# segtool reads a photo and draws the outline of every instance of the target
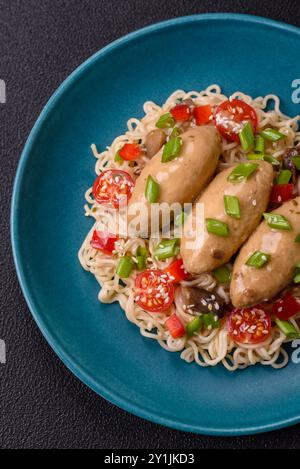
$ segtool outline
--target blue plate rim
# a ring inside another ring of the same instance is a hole
[[[229,436],[248,435],[271,431],[293,425],[300,422],[300,415],[265,423],[257,426],[236,428],[222,427],[205,427],[187,424],[182,420],[162,417],[154,412],[149,412],[142,407],[120,396],[106,384],[97,382],[80,366],[76,363],[76,359],[66,352],[53,333],[48,331],[46,321],[41,318],[27,283],[25,271],[19,252],[19,243],[20,235],[18,231],[18,203],[23,175],[36,139],[47,117],[67,88],[71,87],[75,80],[97,61],[101,57],[105,56],[121,45],[140,37],[150,34],[154,31],[170,28],[179,24],[211,20],[216,21],[223,20],[260,24],[300,35],[300,28],[289,24],[259,16],[234,13],[206,13],[175,18],[153,24],[137,30],[117,39],[100,50],[87,59],[66,78],[52,95],[44,107],[29,135],[19,161],[13,187],[11,206],[11,240],[14,263],[22,292],[31,313],[42,334],[52,349],[68,369],[81,381],[100,396],[128,412],[152,422],[178,430],[206,435]]]

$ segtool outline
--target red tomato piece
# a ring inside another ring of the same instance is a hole
[[[274,303],[272,308],[273,314],[277,317],[282,320],[287,320],[292,317],[299,313],[300,313],[300,299],[290,294],[286,294],[284,297],[278,300]]]
[[[170,333],[173,338],[179,338],[185,335],[185,328],[179,317],[174,313],[173,313],[165,323],[165,325],[167,329]]]
[[[111,255],[113,252],[115,248],[115,243],[118,239],[117,237],[107,232],[94,230],[92,238],[91,241],[91,246],[95,249],[99,250],[106,254]]]
[[[212,107],[209,105],[205,105],[201,106],[195,107],[193,113],[195,120],[196,125],[201,125],[206,124],[210,122],[212,118]]]
[[[293,198],[294,186],[293,184],[277,184],[273,186],[270,198],[270,202],[278,204],[291,200]]]
[[[170,281],[174,283],[178,283],[183,280],[187,279],[189,277],[189,273],[185,270],[182,259],[178,259],[174,261],[174,262],[164,269],[164,272],[168,274]]]
[[[146,270],[137,275],[135,282],[136,293],[135,296],[135,301],[140,307],[149,312],[153,312],[157,313],[167,311],[173,302],[174,298],[174,286],[169,280],[167,274],[162,271],[157,269],[158,270]]]
[[[271,318],[269,314],[261,308],[254,307],[250,308],[236,309],[231,312],[227,322],[228,333],[234,341],[243,344],[257,344],[264,341],[269,337],[271,329]]]
[[[189,121],[192,117],[192,113],[191,109],[188,105],[184,104],[178,104],[170,110],[170,112],[175,120],[178,122],[182,122]]]
[[[258,122],[257,115],[255,111],[251,106],[246,103],[242,101],[237,99],[229,100],[222,103],[217,107],[215,115],[215,120],[216,126],[223,137],[231,141],[240,141],[239,137],[239,133],[247,122],[252,123],[253,131],[256,132]]]
[[[103,205],[111,206],[115,208],[126,205],[126,204],[131,196],[135,184],[131,176],[127,172],[119,170],[106,170],[100,174],[94,183],[93,188],[93,196],[96,202]]]
[[[135,160],[139,158],[143,153],[142,149],[141,148],[138,144],[134,143],[127,143],[119,150],[119,154],[124,160],[129,161]]]

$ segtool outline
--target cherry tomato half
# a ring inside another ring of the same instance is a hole
[[[264,341],[269,337],[271,329],[271,318],[269,314],[259,307],[253,307],[233,310],[228,318],[227,324],[228,332],[232,339],[236,342],[243,344],[257,344]]]
[[[142,149],[141,148],[138,144],[134,143],[127,143],[123,145],[123,146],[119,151],[119,156],[120,154],[121,158],[127,161],[132,161],[138,159],[143,153]]]
[[[174,261],[174,262],[164,269],[164,272],[168,274],[170,281],[174,283],[178,283],[183,280],[187,279],[189,277],[189,273],[185,270],[182,259],[178,259]]]
[[[94,249],[99,250],[106,254],[111,255],[113,252],[115,248],[115,243],[118,239],[117,237],[107,232],[94,230],[92,238],[91,241],[91,245]]]
[[[173,338],[179,338],[185,335],[185,328],[179,317],[174,313],[166,320],[165,325],[167,329],[170,333]]]
[[[252,124],[253,130],[255,132],[257,128],[258,121],[257,116],[255,110],[251,106],[246,103],[242,101],[237,99],[228,100],[220,104],[217,108],[215,114],[215,120],[216,126],[222,136],[228,140],[233,141],[239,142],[239,133],[243,128],[246,123],[249,122]]]
[[[100,174],[94,183],[93,188],[93,196],[96,202],[103,205],[111,206],[115,208],[126,205],[127,202],[131,196],[135,184],[131,176],[127,172],[119,170],[106,170]]]
[[[170,110],[170,112],[175,120],[178,122],[182,122],[189,121],[192,117],[192,112],[189,106],[185,104],[178,104]]]
[[[135,282],[136,293],[135,296],[135,301],[140,307],[149,312],[162,312],[167,311],[173,302],[174,298],[174,286],[169,280],[167,274],[160,270],[146,270],[137,275]]]
[[[278,300],[273,304],[272,309],[273,314],[277,317],[282,320],[287,320],[292,317],[299,313],[300,313],[300,299],[290,294],[286,294],[284,297]]]

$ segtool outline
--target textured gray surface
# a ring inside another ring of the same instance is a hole
[[[0,365],[0,447],[5,448],[187,448],[211,448],[300,447],[299,426],[265,435],[236,438],[217,438],[196,436],[167,429],[142,420],[123,411],[108,403],[85,387],[65,369],[44,340],[31,317],[18,285],[11,256],[9,237],[9,214],[12,183],[21,151],[29,132],[46,101],[61,82],[77,66],[92,54],[113,40],[129,32],[157,21],[187,14],[218,11],[249,13],[267,16],[300,26],[299,1],[270,1],[141,0],[0,0],[0,78],[7,82],[7,104],[0,106],[1,133],[0,192],[0,339],[6,339],[8,360],[7,366]]]

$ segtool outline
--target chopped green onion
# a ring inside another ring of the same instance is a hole
[[[294,283],[298,284],[299,282],[300,284],[300,263],[298,263],[295,269],[294,277],[293,279]]]
[[[164,146],[162,157],[162,161],[163,163],[168,162],[175,158],[175,157],[179,155],[182,145],[182,138],[178,136],[177,137],[171,138],[169,140]]]
[[[157,202],[159,196],[160,188],[159,184],[149,175],[147,179],[145,192],[145,196],[149,203],[153,203]]]
[[[295,284],[299,284],[300,282],[300,271],[297,271],[297,272],[294,277],[293,280]]]
[[[168,113],[162,115],[156,123],[156,127],[159,128],[169,128],[174,126],[175,124],[175,120],[172,115],[172,114],[168,112]]]
[[[260,251],[257,251],[253,253],[247,261],[246,264],[248,266],[253,267],[258,269],[261,268],[268,263],[271,257],[270,255]]]
[[[247,155],[247,159],[250,160],[264,160],[264,154],[256,153],[248,153]]]
[[[212,313],[206,313],[208,314],[203,314],[202,319],[203,323],[206,328],[212,328],[214,329],[220,327],[220,322],[217,316]]]
[[[200,316],[198,316],[192,320],[188,323],[187,322],[186,329],[187,335],[190,337],[202,327],[202,320]]]
[[[250,160],[262,160],[267,162],[273,165],[274,166],[276,166],[280,165],[280,162],[275,158],[270,155],[261,153],[251,153],[247,154],[247,159]]]
[[[127,256],[123,256],[125,257],[121,257],[117,266],[116,273],[120,278],[128,278],[130,275],[134,267],[134,263],[131,257]]]
[[[252,126],[250,122],[247,122],[239,134],[240,141],[242,147],[245,152],[249,151],[253,146],[254,144],[254,137],[253,130]]]
[[[139,271],[143,271],[145,269],[146,263],[146,258],[143,256],[136,256],[137,264],[137,268]]]
[[[292,176],[292,172],[290,170],[284,169],[286,170],[281,170],[276,180],[276,184],[280,185],[287,184],[288,184]]]
[[[226,195],[224,196],[224,200],[225,210],[226,214],[234,218],[240,219],[241,214],[240,211],[239,199],[237,197],[228,195]]]
[[[272,213],[264,213],[263,215],[267,223],[270,227],[275,229],[291,231],[293,229],[292,228],[288,220],[283,216],[278,214]]]
[[[264,153],[265,149],[265,142],[264,138],[260,135],[257,135],[255,138],[255,145],[254,152],[257,153]]]
[[[142,256],[147,258],[149,254],[148,249],[146,247],[140,246],[137,248],[136,255],[138,256]]]
[[[180,226],[184,225],[187,215],[183,210],[181,213],[176,216],[175,220],[175,224],[176,226]]]
[[[273,166],[277,166],[280,165],[280,162],[274,157],[270,155],[265,154],[263,158],[264,160],[265,161],[273,165]]]
[[[217,281],[222,284],[227,284],[230,282],[231,278],[231,271],[228,265],[224,265],[218,268],[213,271],[213,274]]]
[[[276,317],[275,321],[280,330],[285,334],[288,339],[295,339],[300,338],[300,333],[293,324],[289,321],[284,321],[277,318]]]
[[[178,249],[179,239],[175,238],[174,239],[170,239],[162,240],[156,247],[154,253],[154,257],[158,260],[163,260],[174,256],[178,254]]]
[[[294,158],[293,156],[293,161],[297,169],[300,170],[300,156],[295,156]]]
[[[212,219],[206,219],[206,227],[208,232],[215,235],[222,237],[228,237],[229,235],[229,229],[227,224],[218,220]]]
[[[228,177],[228,181],[231,182],[236,182],[238,183],[243,181],[251,176],[257,169],[259,165],[254,163],[243,163],[237,166],[236,166],[234,170],[232,171]]]
[[[171,133],[169,138],[171,139],[172,138],[178,137],[182,132],[180,128],[178,127],[174,127]]]
[[[295,243],[300,243],[300,234],[298,234],[295,239]]]
[[[121,164],[125,161],[124,160],[120,155],[118,151],[115,155],[114,161],[118,163],[122,163]]]
[[[137,269],[140,271],[144,270],[146,265],[148,254],[149,254],[147,248],[140,246],[139,246],[136,252],[137,265]]]
[[[269,141],[276,142],[286,137],[287,136],[283,134],[275,129],[269,128],[266,129],[261,131],[260,134],[264,139]]]

